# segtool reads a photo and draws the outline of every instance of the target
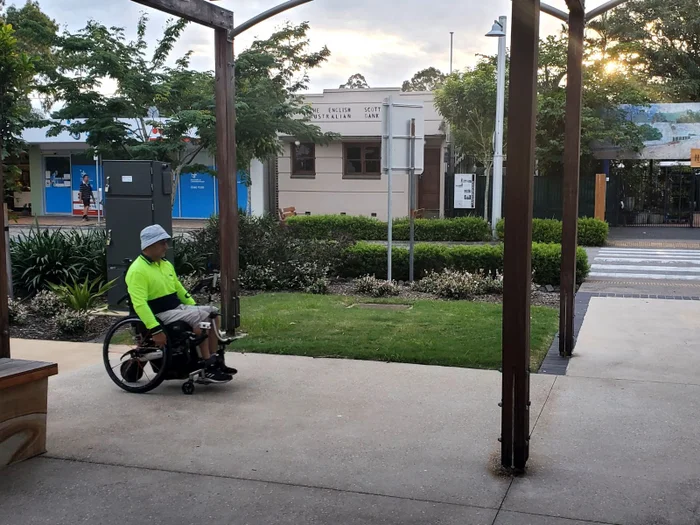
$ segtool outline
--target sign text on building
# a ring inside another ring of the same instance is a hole
[[[359,121],[380,121],[382,106],[377,104],[361,105],[363,104],[319,104],[312,107],[313,113],[313,120],[322,121],[350,120]]]

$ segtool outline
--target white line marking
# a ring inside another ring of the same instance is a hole
[[[591,269],[609,270],[634,271],[671,272],[694,273],[700,273],[700,268],[669,267],[663,266],[649,266],[641,265],[643,266],[631,265],[616,265],[592,264]]]
[[[653,263],[684,264],[700,264],[700,259],[683,259],[675,258],[671,259],[657,258],[643,258],[621,257],[595,257],[593,261],[614,262],[619,262],[642,263],[649,262]]]
[[[663,255],[700,255],[700,250],[666,250],[644,249],[608,249],[604,248],[600,249],[599,253],[641,253]]]
[[[588,277],[614,278],[621,279],[641,279],[664,280],[693,281],[700,281],[700,276],[686,275],[651,274],[637,274],[617,273],[591,272]]]

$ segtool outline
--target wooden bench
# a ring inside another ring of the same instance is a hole
[[[295,207],[286,207],[288,208],[279,209],[279,218],[281,222],[285,222],[287,218],[297,215]]]
[[[46,433],[48,377],[58,373],[57,364],[53,363],[0,358],[0,468],[42,454],[46,452]]]

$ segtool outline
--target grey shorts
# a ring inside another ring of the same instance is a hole
[[[168,325],[173,323],[182,321],[188,324],[193,328],[197,328],[200,322],[209,321],[211,313],[219,312],[217,308],[210,306],[203,306],[181,305],[175,309],[160,313],[156,316],[163,324]]]

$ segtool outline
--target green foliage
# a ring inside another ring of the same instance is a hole
[[[424,91],[429,92],[434,91],[443,85],[447,76],[438,69],[434,67],[430,67],[417,72],[410,80],[405,81],[402,85],[402,91],[406,92],[415,91]]]
[[[502,276],[493,277],[489,275],[475,274],[451,270],[445,270],[442,272],[433,272],[429,273],[422,279],[414,283],[414,289],[422,292],[435,294],[440,298],[462,300],[488,294],[501,294],[503,291],[503,283]]]
[[[626,70],[635,70],[649,85],[658,87],[668,100],[675,102],[695,102],[700,100],[700,49],[697,44],[697,36],[700,32],[700,11],[696,0],[630,0],[612,11],[605,24],[607,41],[612,43],[608,50],[611,58],[626,65]]]
[[[99,301],[115,284],[116,280],[105,283],[99,278],[92,281],[86,280],[79,283],[73,280],[71,284],[56,285],[50,284],[51,290],[56,293],[61,300],[70,310],[87,312],[94,308]]]
[[[76,336],[84,334],[87,329],[90,318],[88,312],[83,310],[79,311],[67,309],[56,315],[55,322],[58,329],[65,335]]]
[[[198,242],[199,238],[189,235],[182,235],[173,238],[174,261],[174,265],[177,275],[182,276],[196,275],[205,272],[209,261],[213,255],[205,250],[213,248],[214,244],[204,243]]]
[[[579,246],[604,246],[607,240],[609,229],[607,222],[592,218],[580,218],[578,221],[578,242]],[[562,235],[562,222],[554,219],[533,219],[533,229],[532,240],[536,243],[552,243],[556,244],[561,243]],[[505,220],[501,219],[497,225],[497,234],[499,239],[503,242],[505,231]]]
[[[578,222],[578,244],[581,246],[593,246],[597,247],[604,246],[606,243],[609,231],[609,226],[607,222],[592,218],[581,218]]]
[[[349,77],[346,83],[340,85],[338,89],[367,89],[370,87],[365,77],[361,73],[356,73]]]
[[[174,68],[167,65],[187,23],[182,19],[169,20],[156,43],[153,54],[147,55],[151,40],[147,35],[148,16],[142,15],[138,22],[136,40],[127,41],[124,28],[109,28],[93,20],[76,33],[67,32],[59,38],[61,68],[53,87],[64,105],[52,115],[61,122],[54,124],[50,133],[54,135],[64,131],[89,134],[87,141],[90,147],[108,157],[160,160],[171,163],[176,184],[180,173],[212,171],[197,161],[199,153],[216,154],[216,133],[214,73],[191,70],[190,63],[191,51],[176,59]],[[264,159],[280,152],[279,134],[292,135],[302,140],[323,144],[334,138],[334,134],[325,134],[311,122],[313,110],[296,94],[308,86],[308,70],[319,66],[330,54],[326,47],[316,52],[308,52],[308,23],[296,25],[287,24],[266,40],[256,41],[236,57],[236,139],[238,168],[247,171],[253,157]],[[116,95],[106,95],[101,86],[106,79],[116,84]],[[146,117],[149,107],[159,108],[163,119],[153,121]],[[154,126],[160,130],[161,140],[149,140],[149,132]],[[120,119],[134,119],[136,130]]]
[[[463,154],[473,156],[484,166],[493,158],[493,135],[495,128],[495,121],[497,92],[495,63],[487,58],[482,57],[475,67],[468,69],[463,73],[453,73],[435,93],[435,103],[440,113],[450,124],[456,146]]]
[[[417,276],[423,276],[433,272],[440,272],[447,269],[475,274],[497,276],[503,272],[503,246],[457,246],[453,247],[419,244],[415,250],[415,268]],[[345,257],[339,272],[341,277],[354,278],[366,275],[382,276],[387,274],[387,246],[364,243],[359,243],[346,250]],[[533,279],[539,284],[559,285],[560,273],[561,246],[554,244],[534,244],[532,248],[532,259]],[[408,280],[408,250],[401,248],[394,248],[392,258],[392,274],[397,280]],[[582,283],[589,271],[587,255],[584,249],[577,248],[577,282]]]
[[[5,158],[11,155],[17,155],[22,149],[21,132],[32,118],[32,111],[28,96],[33,86],[34,68],[34,59],[22,51],[17,39],[13,27],[0,17],[0,175],[4,176],[5,172],[4,163]],[[7,179],[11,187],[13,178],[8,176]],[[17,175],[9,170],[8,174]]]
[[[66,307],[62,300],[54,291],[48,290],[42,290],[33,297],[29,305],[32,311],[41,317],[50,318],[54,316]]]
[[[29,310],[26,305],[19,301],[9,298],[8,299],[8,305],[9,321],[11,325],[17,325],[21,326],[27,322],[29,315]]]
[[[19,292],[33,294],[48,288],[50,284],[58,285],[76,280],[97,279],[106,280],[106,233],[101,230],[91,230],[87,232],[75,231],[65,232],[60,230],[40,229],[37,224],[30,231],[10,240],[10,253],[12,265],[13,283]]]
[[[345,235],[354,240],[386,240],[388,227],[386,222],[367,217],[334,215],[320,215],[316,216],[297,216],[288,218],[287,222],[293,235],[302,239],[330,239]],[[415,219],[415,237],[417,241],[435,241],[478,242],[490,239],[490,231],[488,223],[483,218],[473,217],[464,217],[451,219]],[[401,219],[393,222],[393,240],[409,240],[409,219]]]
[[[354,282],[354,289],[356,293],[377,298],[384,297],[396,296],[400,294],[400,289],[398,285],[395,281],[390,281],[379,279],[373,276],[362,276]]]
[[[590,38],[585,47],[581,134],[581,171],[593,170],[594,165],[593,148],[601,145],[618,147],[630,151],[639,151],[648,132],[631,122],[620,108],[621,104],[643,105],[648,103],[653,95],[646,82],[634,70],[628,70],[623,74],[614,74],[607,69],[608,63],[607,39],[604,24],[591,22],[590,28],[600,31],[600,38]],[[536,149],[538,170],[543,175],[555,176],[562,172],[563,161],[567,58],[568,39],[565,33],[540,41],[538,86],[538,108],[536,138]]]

